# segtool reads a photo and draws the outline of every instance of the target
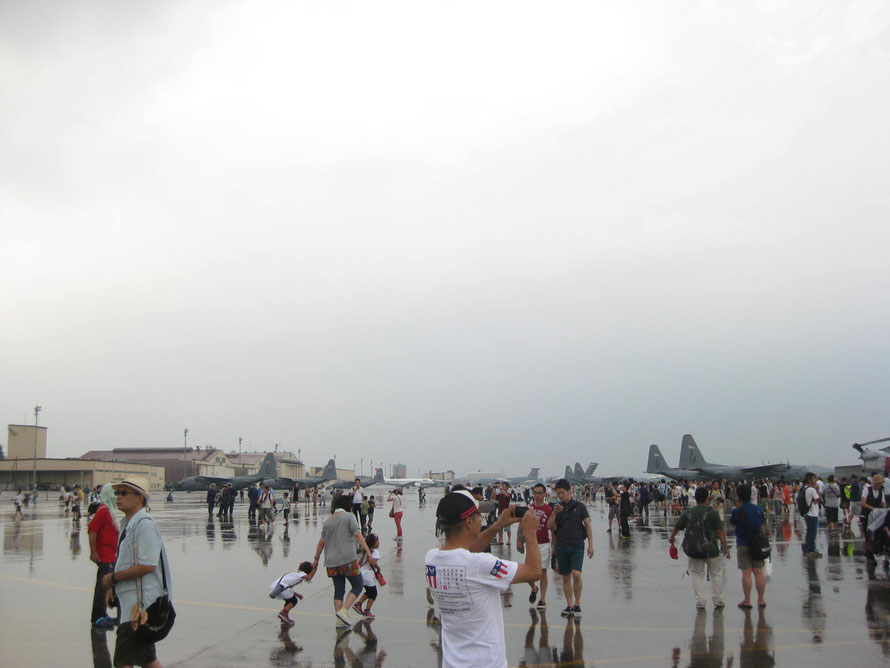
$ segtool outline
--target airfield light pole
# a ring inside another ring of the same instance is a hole
[[[39,423],[39,414],[42,409],[42,406],[37,405],[34,410],[35,418],[35,428],[34,449],[33,472],[33,481],[32,488],[36,491],[36,480],[37,474],[36,470],[37,466],[38,431],[37,427]]]
[[[363,475],[363,457],[361,460],[361,466],[360,475]]]
[[[184,463],[183,470],[183,474],[185,477],[186,470],[187,450],[187,440],[189,429],[185,427],[184,432],[184,452],[183,457]],[[192,474],[194,474],[194,465],[192,468]]]

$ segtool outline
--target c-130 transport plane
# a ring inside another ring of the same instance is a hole
[[[182,489],[188,491],[207,491],[212,483],[219,487],[230,482],[236,490],[241,489],[260,482],[267,484],[274,489],[291,489],[297,484],[304,486],[314,486],[338,480],[335,461],[331,459],[324,468],[321,475],[301,478],[294,478],[277,476],[277,464],[274,453],[267,453],[256,475],[226,477],[206,476],[191,476],[183,479],[180,483]],[[353,485],[350,481],[349,486]]]
[[[812,472],[818,475],[826,475],[833,472],[829,468],[812,465],[792,465],[787,463],[767,464],[756,466],[732,466],[712,463],[706,461],[691,434],[685,434],[682,441],[678,468],[682,470],[693,470],[699,472],[699,477],[714,479],[750,480],[757,478],[783,478],[787,480],[802,479],[807,472]]]

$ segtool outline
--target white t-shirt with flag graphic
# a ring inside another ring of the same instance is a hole
[[[507,589],[517,573],[518,563],[500,559],[490,553],[472,553],[464,548],[450,550],[432,549],[426,555],[426,579],[438,606],[441,618],[443,667],[457,667],[480,666],[495,668],[508,666],[500,594]]]

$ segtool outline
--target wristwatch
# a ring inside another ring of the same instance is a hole
[[[111,583],[113,584],[117,584],[118,582],[116,575],[116,573],[112,572],[111,577]]]

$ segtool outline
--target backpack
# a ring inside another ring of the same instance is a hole
[[[706,559],[710,557],[711,543],[708,539],[705,528],[705,520],[710,513],[704,512],[697,519],[690,513],[688,522],[685,528],[682,548],[685,554],[691,558],[702,559]]]
[[[806,494],[807,486],[801,486],[797,494],[795,499],[798,511],[800,515],[806,515],[809,510],[809,505],[806,500]]]

